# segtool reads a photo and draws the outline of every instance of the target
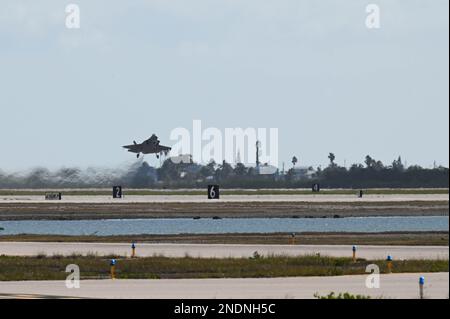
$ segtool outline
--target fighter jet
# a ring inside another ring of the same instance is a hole
[[[153,134],[149,139],[140,144],[137,144],[135,140],[133,143],[135,144],[123,146],[123,148],[128,149],[128,151],[133,153],[137,153],[137,158],[139,158],[140,154],[140,153],[145,154],[156,154],[157,159],[158,158],[162,155],[167,155],[171,149],[171,147],[160,145],[160,142],[155,134]]]

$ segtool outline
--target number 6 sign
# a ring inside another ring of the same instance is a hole
[[[219,186],[217,185],[208,185],[208,199],[219,199]]]

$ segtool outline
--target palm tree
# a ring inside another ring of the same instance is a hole
[[[328,157],[330,161],[330,166],[333,167],[335,166],[335,162],[334,164],[335,158],[336,158],[334,153],[329,153],[329,156]]]
[[[298,160],[296,156],[295,155],[292,159],[293,168],[294,166],[295,168],[296,163],[297,165]]]

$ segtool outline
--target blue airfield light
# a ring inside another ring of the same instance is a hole
[[[419,283],[420,285],[424,285],[425,281],[425,277],[421,276],[419,279]]]

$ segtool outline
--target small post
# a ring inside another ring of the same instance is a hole
[[[131,258],[135,258],[136,254],[136,246],[134,242],[132,242],[131,249],[132,249]]]
[[[356,246],[354,246],[352,248],[353,256],[352,256],[354,264],[356,261],[356,250],[357,250]]]
[[[115,259],[111,259],[110,264],[110,271],[111,279],[114,280],[115,278],[115,269],[116,261]]]
[[[393,259],[391,255],[388,255],[387,258],[387,265],[389,275],[391,272],[392,274],[392,263]]]
[[[293,233],[292,232],[290,240],[290,244],[294,245],[295,243],[295,239],[296,235],[297,234]]]
[[[425,279],[422,275],[419,279],[419,293],[420,299],[424,299],[424,287]]]

